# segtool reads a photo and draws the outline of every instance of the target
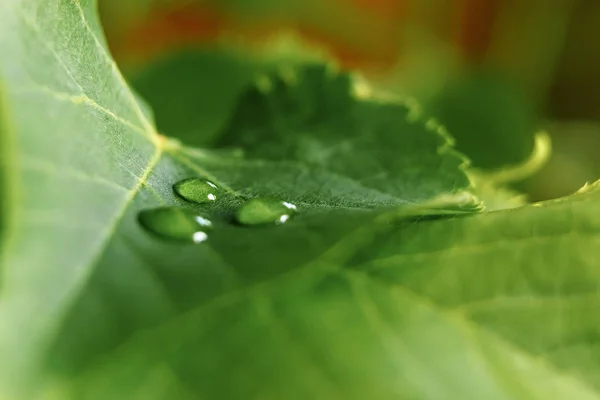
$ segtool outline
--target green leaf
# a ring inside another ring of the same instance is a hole
[[[110,243],[113,234],[128,206],[159,159],[158,138],[150,122],[124,81],[107,51],[95,17],[94,4],[74,1],[32,2],[7,1],[0,4],[0,49],[2,56],[0,70],[3,95],[1,150],[4,155],[2,172],[11,172],[3,181],[2,194],[14,198],[3,212],[3,220],[10,218],[9,230],[4,234],[1,258],[3,285],[0,300],[1,314],[0,331],[1,377],[0,391],[7,391],[25,384],[25,377],[35,375],[43,365],[43,354],[61,327],[61,319]]]
[[[144,399],[183,398],[389,398],[412,399],[467,398],[504,399],[558,398],[599,399],[595,346],[597,325],[595,314],[599,190],[593,187],[569,199],[507,211],[446,218],[421,215],[425,208],[460,208],[474,205],[462,157],[450,150],[448,137],[438,125],[416,117],[415,109],[397,102],[357,96],[347,75],[311,68],[298,70],[296,85],[285,86],[273,76],[268,79],[275,89],[266,93],[250,88],[219,140],[220,145],[244,144],[247,158],[230,151],[190,149],[156,134],[149,112],[130,91],[106,50],[91,2],[70,0],[0,2],[0,80],[4,88],[0,147],[11,161],[2,163],[2,193],[14,196],[3,210],[10,218],[0,257],[4,282],[0,294],[0,398]],[[215,223],[205,243],[184,245],[159,240],[140,228],[138,212],[167,204],[209,213]],[[299,214],[281,226],[246,227],[230,223],[230,217],[247,198],[274,197],[295,202]],[[172,184],[196,175],[215,183],[221,191],[212,205],[189,205],[174,195]]]
[[[180,179],[198,175],[209,178],[230,195],[279,196],[298,204],[301,214],[327,213],[334,209],[355,208],[357,216],[347,215],[344,219],[363,217],[358,209],[369,209],[377,205],[418,204],[429,197],[459,193],[469,184],[463,171],[457,168],[464,160],[448,150],[448,139],[416,122],[405,133],[423,137],[419,146],[405,150],[408,155],[420,150],[423,156],[437,159],[423,184],[423,191],[409,192],[368,186],[351,175],[298,162],[247,160],[183,148],[156,134],[148,111],[128,88],[107,50],[96,20],[92,2],[65,1],[43,2],[2,2],[2,74],[10,116],[2,122],[14,142],[3,139],[2,150],[14,155],[10,190],[19,196],[9,212],[17,223],[8,231],[2,257],[4,287],[1,296],[2,310],[0,332],[2,390],[8,391],[31,387],[40,375],[71,373],[93,361],[95,356],[110,350],[138,330],[164,322],[185,309],[199,305],[220,294],[234,290],[302,266],[338,240],[320,225],[302,228],[280,238],[285,242],[265,260],[266,237],[279,237],[285,230],[258,233],[225,224],[209,245],[181,249],[154,239],[141,229],[136,218],[140,210],[166,204],[183,204],[171,192],[171,186]],[[396,120],[403,122],[408,111],[400,105],[373,105],[385,111],[390,107],[397,111]],[[223,213],[233,212],[240,200],[233,198],[216,206]],[[349,103],[347,90],[335,94]],[[360,155],[365,162],[373,159],[367,150]],[[349,154],[356,161],[357,152]],[[397,181],[401,189],[406,183]]]
[[[283,68],[279,74],[260,77],[255,86],[244,92],[232,117],[231,122],[218,138],[215,145],[227,147],[241,145],[248,157],[288,164],[299,162],[313,169],[348,177],[368,191],[355,189],[335,201],[334,205],[347,202],[354,207],[368,204],[381,205],[423,201],[445,192],[453,192],[467,188],[470,184],[465,175],[456,174],[467,165],[465,160],[449,148],[451,142],[445,130],[432,119],[424,123],[419,108],[408,100],[395,102],[369,97],[365,100],[360,98],[361,87],[354,84],[351,77],[321,65],[311,65],[299,70]],[[313,196],[315,202],[325,201],[324,196]],[[308,188],[295,185],[291,190]],[[329,191],[340,190],[332,186]],[[360,199],[352,199],[359,194]]]
[[[524,161],[532,151],[534,143],[534,134],[538,128],[539,120],[535,107],[532,103],[517,85],[494,71],[479,70],[460,77],[448,83],[435,98],[431,100],[428,109],[434,115],[447,127],[457,140],[459,150],[468,155],[476,168],[495,169]]]
[[[131,71],[127,75],[133,87],[154,107],[158,131],[167,132],[189,146],[204,147],[211,144],[226,124],[239,96],[247,87],[252,85],[257,76],[278,70],[280,65],[300,65],[310,62],[324,62],[328,58],[319,50],[308,46],[296,34],[276,35],[261,46],[261,51],[250,52],[232,44],[181,50]]]
[[[131,83],[138,91],[155,109],[157,126],[160,131],[166,132],[182,140],[185,144],[195,146],[207,146],[225,123],[238,97],[245,87],[251,84],[256,73],[267,69],[256,61],[244,58],[238,53],[217,48],[200,51],[186,50],[152,64],[139,71],[131,73]]]

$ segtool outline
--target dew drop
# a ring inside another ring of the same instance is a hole
[[[208,219],[200,215],[196,212],[178,207],[165,207],[141,211],[138,216],[139,222],[144,229],[162,238],[186,242],[199,243],[206,241],[208,237],[208,233],[212,228],[212,222]]]
[[[207,180],[199,178],[189,178],[178,182],[173,187],[175,193],[186,201],[197,203],[208,203],[216,200],[218,191],[217,185]]]
[[[256,199],[251,199],[238,209],[236,213],[236,218],[239,223],[246,225],[254,225],[274,223],[277,224],[282,224],[288,221],[297,211],[297,207],[293,204],[285,201],[258,198]]]

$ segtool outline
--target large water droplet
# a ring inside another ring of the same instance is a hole
[[[178,182],[173,187],[175,193],[185,200],[196,203],[201,203],[199,204],[215,201],[217,197],[218,187],[213,183],[207,180],[199,178],[189,178]]]
[[[294,204],[279,200],[258,198],[250,200],[240,207],[236,213],[236,218],[239,223],[246,225],[255,225],[273,223],[278,224],[282,224],[286,222],[297,212],[297,208]]]
[[[185,209],[178,207],[165,207],[141,211],[138,216],[139,223],[147,230],[154,234],[167,239],[197,243],[203,242],[207,240],[208,236],[207,232],[212,229],[212,222],[208,219],[198,214],[194,211]]]

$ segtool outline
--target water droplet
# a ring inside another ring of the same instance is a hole
[[[185,200],[196,203],[201,203],[199,204],[215,201],[217,197],[218,187],[213,183],[207,180],[198,178],[190,178],[177,182],[173,187],[175,193]]]
[[[297,208],[294,204],[284,201],[269,199],[252,199],[245,203],[236,213],[236,218],[239,223],[246,225],[255,225],[273,223],[278,224],[282,224],[286,222],[297,212]]]
[[[194,211],[185,209],[178,207],[165,207],[141,211],[138,216],[139,223],[147,230],[154,234],[167,239],[197,243],[203,242],[207,240],[208,236],[207,232],[212,229],[212,222],[208,219],[198,214]]]

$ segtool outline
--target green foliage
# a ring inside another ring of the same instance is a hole
[[[474,213],[478,204],[464,169],[466,159],[451,149],[451,141],[442,127],[420,115],[417,106],[363,95],[350,76],[313,65],[262,78],[246,89],[237,106],[211,140],[217,149],[190,148],[157,134],[148,108],[132,93],[107,52],[91,2],[70,0],[0,2],[0,80],[4,86],[0,146],[3,156],[0,185],[3,196],[3,219],[10,217],[1,253],[2,281],[0,296],[0,398],[145,399],[181,398],[464,399],[600,398],[600,371],[597,359],[597,261],[600,193],[596,185],[568,198],[506,211]],[[213,224],[205,242],[194,245],[163,241],[147,233],[138,222],[140,212],[167,205],[208,216]],[[250,199],[262,197],[291,201],[299,211],[288,223],[248,227],[232,223],[237,211]],[[174,194],[172,185],[191,176],[213,181],[220,189],[215,201],[192,205]],[[242,153],[224,149],[242,145]]]
[[[167,59],[161,60],[133,75],[132,83],[139,93],[155,107],[156,121],[159,130],[175,135],[189,145],[206,147],[227,121],[230,111],[234,106],[237,98],[244,88],[252,82],[254,75],[265,68],[246,57],[245,63],[240,55],[218,49],[208,49],[201,52],[185,51]]]
[[[521,162],[527,158],[533,147],[533,133],[536,129],[535,107],[513,82],[500,78],[500,74],[494,74],[490,71],[477,71],[449,83],[429,105],[429,109],[453,134],[457,140],[459,149],[469,155],[476,167],[491,169]]]

